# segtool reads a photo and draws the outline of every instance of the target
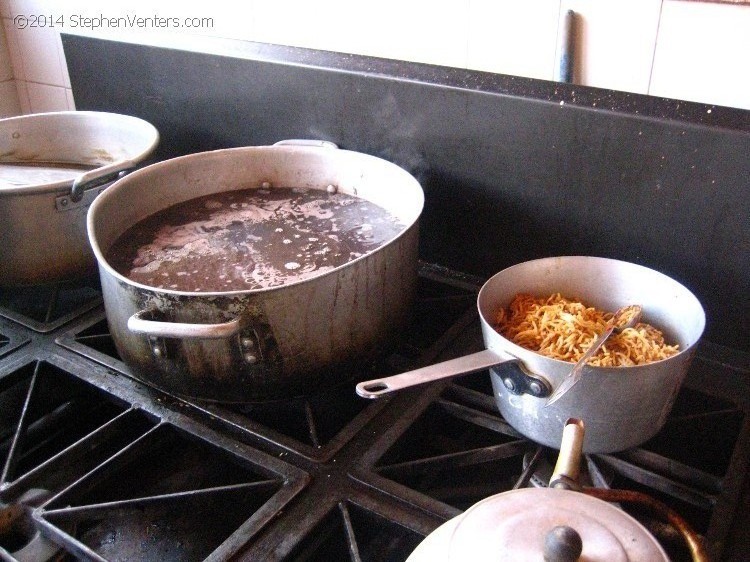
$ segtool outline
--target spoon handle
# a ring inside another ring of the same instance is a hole
[[[583,367],[586,363],[600,348],[615,329],[615,323],[613,319],[609,324],[607,328],[602,332],[588,349],[565,377],[561,383],[546,400],[545,407],[554,403],[570,390],[580,380]]]

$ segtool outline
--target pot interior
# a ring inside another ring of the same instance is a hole
[[[424,201],[422,189],[416,179],[403,169],[389,162],[366,154],[326,147],[274,146],[270,147],[244,147],[193,154],[157,163],[143,168],[119,180],[97,199],[90,209],[88,219],[89,236],[98,261],[116,275],[104,256],[116,239],[130,227],[145,218],[166,208],[198,197],[243,189],[265,187],[289,187],[325,190],[334,185],[339,193],[350,194],[370,201],[383,208],[404,225],[403,233],[419,219]]]
[[[53,191],[70,187],[74,179],[85,171],[124,160],[140,161],[154,149],[159,139],[158,131],[149,123],[133,116],[104,112],[71,111],[34,114],[0,119],[0,177],[0,192],[24,188],[24,192]]]

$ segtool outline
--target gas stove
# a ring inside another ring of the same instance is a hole
[[[353,382],[300,399],[249,405],[222,405],[183,400],[139,383],[119,357],[108,331],[96,278],[73,284],[0,291],[0,559],[5,560],[312,560],[403,561],[433,529],[489,495],[523,486],[546,485],[556,453],[522,438],[497,412],[487,373],[478,373],[405,391],[372,402],[356,396]],[[583,468],[588,486],[644,492],[677,512],[702,538],[713,561],[744,560],[748,552],[746,476],[750,457],[750,356],[703,341],[664,430],[641,447],[612,455],[586,455]],[[482,279],[421,262],[418,293],[411,326],[393,351],[352,373],[352,382],[390,374],[483,349],[475,302]],[[619,504],[648,527],[675,561],[690,560],[690,554],[673,526],[634,504]]]

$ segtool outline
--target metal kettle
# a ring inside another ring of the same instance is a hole
[[[571,418],[565,425],[560,453],[548,488],[524,488],[501,493],[482,500],[463,513],[440,526],[414,550],[406,562],[453,562],[470,560],[477,562],[504,560],[546,562],[574,562],[578,560],[610,562],[669,562],[669,557],[656,539],[637,520],[615,505],[586,493],[581,493],[577,484],[584,432],[584,422]],[[696,561],[706,560],[699,543],[692,534],[688,541]]]

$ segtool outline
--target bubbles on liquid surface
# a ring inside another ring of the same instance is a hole
[[[355,196],[312,189],[282,188],[250,189],[211,195],[191,200],[165,209],[131,227],[117,240],[108,253],[107,260],[117,271],[135,281],[150,286],[188,291],[213,291],[243,290],[272,287],[322,274],[378,248],[401,232],[404,225],[383,208]]]

